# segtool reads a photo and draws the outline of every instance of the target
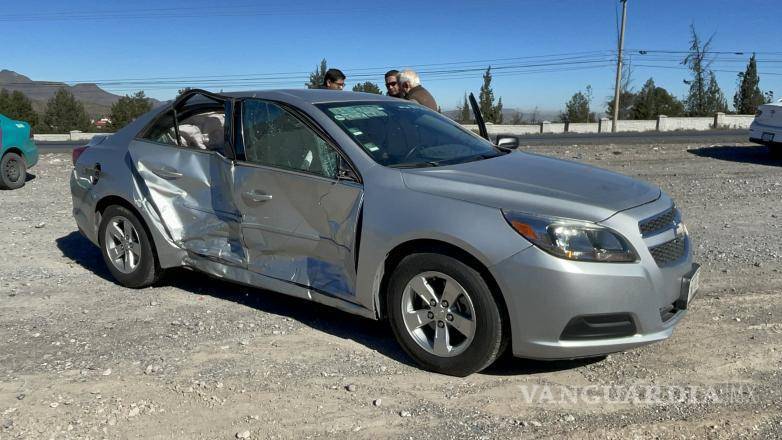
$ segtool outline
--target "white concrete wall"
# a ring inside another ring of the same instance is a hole
[[[65,142],[70,141],[70,134],[34,134],[33,137],[34,141],[55,142]]]
[[[503,125],[487,124],[487,130],[490,135],[502,134],[515,135],[540,134],[540,124],[532,125]],[[465,124],[464,127],[471,131],[478,132],[478,126],[475,124]]]
[[[634,132],[655,131],[657,128],[657,120],[617,120],[617,132]],[[608,126],[610,132],[611,122],[609,120]]]
[[[100,135],[113,134],[111,133],[85,133],[77,131],[74,131],[67,134],[34,134],[33,137],[34,141],[45,142],[58,142],[81,141],[90,141],[95,135]]]
[[[600,124],[596,122],[594,123],[569,123],[568,128],[568,132],[577,133],[598,133],[600,128]]]
[[[744,129],[748,129],[754,119],[754,115],[729,115],[718,113],[716,117],[716,123],[718,128]]]
[[[565,133],[565,123],[554,123],[546,121],[541,122],[541,133],[553,133],[557,134],[561,133]]]
[[[666,117],[664,125],[662,122],[659,130],[662,131],[689,130],[707,130],[711,129],[714,123],[714,117]]]

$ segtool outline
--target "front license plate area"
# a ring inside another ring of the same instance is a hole
[[[765,132],[762,134],[762,138],[761,138],[763,142],[773,142],[774,140],[774,133],[771,133]]]
[[[697,294],[700,282],[700,264],[695,263],[692,270],[682,278],[681,290],[679,299],[677,300],[676,307],[683,310],[688,308],[689,304]]]

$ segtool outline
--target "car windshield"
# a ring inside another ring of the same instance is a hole
[[[365,150],[374,160],[382,165],[401,168],[446,165],[484,159],[501,155],[500,151],[489,142],[469,132],[450,119],[416,104],[402,101],[398,102],[327,103],[318,105],[332,120]]]

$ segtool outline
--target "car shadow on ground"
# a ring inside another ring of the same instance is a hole
[[[94,273],[107,281],[116,282],[109,271],[106,267],[100,250],[78,231],[74,231],[67,235],[56,239],[56,244],[64,256],[72,260],[84,268]]]
[[[328,306],[270,291],[237,284],[214,278],[204,274],[183,269],[172,269],[168,270],[158,285],[175,287],[194,295],[205,295],[232,302],[267,313],[287,317],[313,329],[341,338],[352,340],[396,361],[409,366],[419,368],[396,342],[391,329],[386,322],[376,321],[347,313]],[[601,360],[601,358],[567,361],[538,361],[515,358],[507,354],[480,374],[497,376],[526,375],[577,368]],[[99,249],[77,231],[55,240],[64,257],[70,258],[84,268],[111,282],[115,281],[106,267]]]
[[[689,153],[702,157],[712,158],[726,161],[739,162],[778,167],[782,166],[782,157],[778,156],[773,156],[768,146],[756,145],[743,146],[731,145],[716,145],[714,146],[697,148],[688,150]]]
[[[513,357],[508,351],[493,364],[481,372],[480,374],[495,376],[505,376],[528,375],[569,370],[600,362],[606,359],[606,356],[601,356],[588,358],[567,360],[553,360],[549,361],[543,360],[524,359]]]

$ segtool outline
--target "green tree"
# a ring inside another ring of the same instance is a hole
[[[669,93],[666,89],[656,86],[653,79],[649,78],[633,100],[630,112],[630,119],[656,119],[659,115],[674,116],[680,116],[684,114],[684,105],[674,96]]]
[[[706,104],[708,112],[707,114],[711,115],[717,112],[728,112],[728,105],[725,97],[717,82],[715,73],[711,70],[709,73],[709,78],[706,93]]]
[[[320,67],[316,66],[315,70],[311,74],[310,72],[309,81],[304,85],[310,89],[316,89],[322,87],[325,77],[326,72],[328,69],[327,65],[327,61],[325,58],[320,61]]]
[[[37,126],[39,120],[39,116],[34,110],[32,106],[32,101],[20,91],[14,91],[10,93],[5,88],[0,91],[0,113],[14,120],[28,122],[31,127]]]
[[[74,130],[88,131],[90,125],[90,120],[85,111],[83,104],[75,99],[75,97],[66,88],[60,88],[55,94],[47,103],[43,121],[48,130],[54,132],[64,133]]]
[[[382,93],[378,85],[369,81],[364,82],[356,84],[352,89],[352,91],[357,92],[363,92],[377,94],[382,94]]]
[[[759,79],[757,69],[755,53],[753,53],[744,72],[738,74],[738,87],[733,99],[734,108],[738,114],[752,114],[756,113],[758,106],[766,102],[766,98],[759,87]]]
[[[110,114],[111,124],[111,128],[115,130],[119,130],[134,120],[139,116],[151,110],[152,104],[142,90],[133,95],[127,95],[121,98],[112,105]]]
[[[620,99],[618,117],[621,120],[632,119],[632,110],[633,104],[636,98],[637,94],[628,90],[620,90]],[[606,113],[609,118],[613,116],[614,101],[613,97],[606,101]]]
[[[590,85],[588,85],[585,91],[579,91],[572,96],[570,100],[566,103],[566,107],[564,112],[560,114],[560,119],[564,122],[572,122],[576,123],[581,122],[593,122],[595,119],[595,114],[590,111],[590,107],[592,96],[592,90]]]
[[[494,94],[491,85],[492,78],[491,71],[491,66],[489,66],[483,76],[483,84],[480,89],[479,98],[479,107],[485,121],[497,124],[502,124],[502,104],[501,97],[496,105],[494,103]]]
[[[472,111],[468,99],[466,92],[464,95],[464,100],[462,105],[459,109],[459,122],[465,124],[470,122],[472,118]]]
[[[709,99],[707,78],[709,75],[712,60],[709,60],[708,55],[713,38],[713,34],[706,42],[702,43],[700,38],[695,29],[694,25],[691,25],[691,44],[689,53],[681,63],[685,65],[691,70],[691,79],[683,81],[690,86],[688,94],[685,100],[685,107],[686,113],[690,116],[708,116],[715,111],[709,106],[715,103]]]

